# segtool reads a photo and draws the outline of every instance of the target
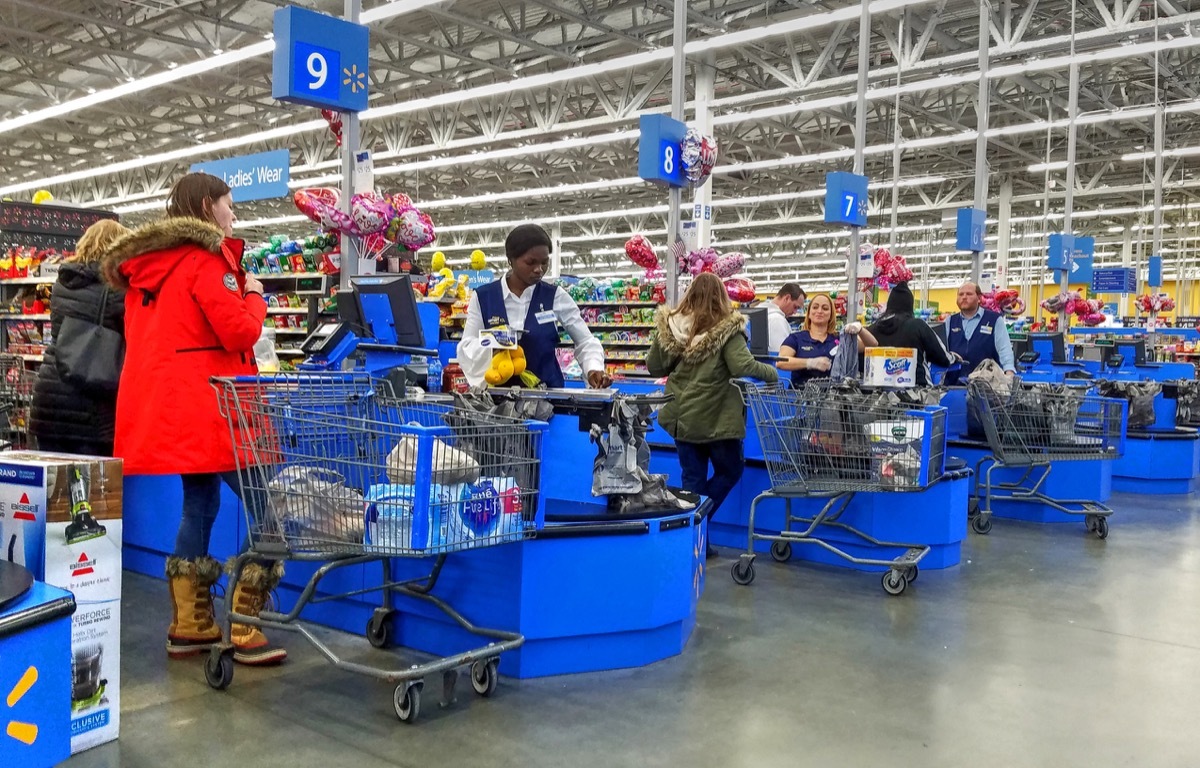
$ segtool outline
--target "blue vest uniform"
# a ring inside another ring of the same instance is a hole
[[[557,287],[548,283],[540,282],[532,288],[533,294],[523,326],[516,326],[509,322],[501,282],[496,281],[481,287],[476,291],[485,328],[492,328],[503,325],[512,328],[523,328],[527,331],[520,335],[519,345],[525,352],[527,368],[550,388],[562,388],[565,383],[555,352],[559,341],[558,322],[539,323],[537,317],[538,312],[552,311]],[[519,379],[515,377],[501,386],[520,385]]]
[[[968,377],[980,363],[987,359],[1000,362],[994,339],[994,335],[997,323],[1003,321],[998,313],[981,308],[977,311],[983,314],[979,324],[971,338],[967,340],[961,313],[956,313],[950,318],[947,329],[948,347],[950,351],[961,356],[965,362],[960,364],[960,370],[956,381],[947,383],[956,383],[965,384]]]

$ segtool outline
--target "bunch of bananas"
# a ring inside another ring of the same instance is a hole
[[[485,374],[485,379],[488,384],[494,386],[499,386],[516,376],[520,376],[526,372],[526,361],[524,350],[518,346],[512,349],[500,349],[493,354],[490,365]]]

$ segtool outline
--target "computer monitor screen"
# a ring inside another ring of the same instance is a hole
[[[1050,333],[1029,333],[1030,350],[1039,352],[1042,362],[1067,363],[1064,335],[1061,331]]]
[[[747,319],[747,329],[749,336],[749,348],[752,355],[762,357],[770,354],[769,345],[769,336],[767,312],[766,307],[755,307],[751,308],[738,308]]]
[[[349,326],[350,330],[358,336],[363,337],[367,335],[368,331],[362,312],[362,307],[353,291],[343,291],[339,293],[337,305],[339,320]]]
[[[1146,338],[1137,338],[1135,339],[1121,339],[1114,342],[1114,352],[1121,355],[1126,363],[1139,364],[1144,364],[1146,361]]]
[[[352,278],[352,283],[362,317],[372,339],[379,343],[422,348],[425,344],[410,275],[397,276],[368,276]]]
[[[1010,337],[1013,352],[1014,360],[1020,360],[1023,354],[1031,350],[1029,339],[1023,335],[1014,335]]]

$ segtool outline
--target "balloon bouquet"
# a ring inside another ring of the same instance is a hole
[[[1023,314],[1026,310],[1026,304],[1020,297],[1019,291],[1007,289],[984,293],[981,302],[983,308],[1006,316],[1017,317]]]
[[[1105,317],[1101,311],[1103,307],[1103,302],[1097,299],[1085,299],[1079,291],[1071,291],[1064,293],[1060,293],[1048,298],[1041,303],[1041,307],[1047,311],[1056,314],[1060,312],[1076,316],[1081,324],[1090,327],[1099,326],[1105,321]]]
[[[1171,311],[1175,309],[1176,305],[1173,299],[1165,293],[1159,293],[1157,294],[1147,294],[1137,297],[1135,304],[1138,310],[1150,314],[1155,314],[1166,311]]]
[[[429,216],[419,210],[408,196],[401,193],[382,195],[369,191],[355,194],[351,199],[350,213],[343,211],[340,206],[341,192],[334,188],[321,187],[297,190],[293,198],[298,210],[326,231],[335,231],[358,239],[363,257],[379,258],[395,244],[413,253],[429,245],[436,239],[434,224]]]
[[[693,277],[706,272],[714,274],[723,281],[728,295],[732,301],[744,303],[754,301],[756,294],[755,284],[748,278],[735,276],[744,268],[748,255],[738,252],[722,254],[712,247],[705,247],[689,253],[678,261],[679,274]]]

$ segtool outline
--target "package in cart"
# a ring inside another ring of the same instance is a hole
[[[123,467],[120,459],[35,452],[11,452],[0,455],[0,556],[28,567],[39,580],[73,592],[78,606],[72,620],[72,689],[71,716],[72,754],[116,739],[119,733],[120,633]]]

